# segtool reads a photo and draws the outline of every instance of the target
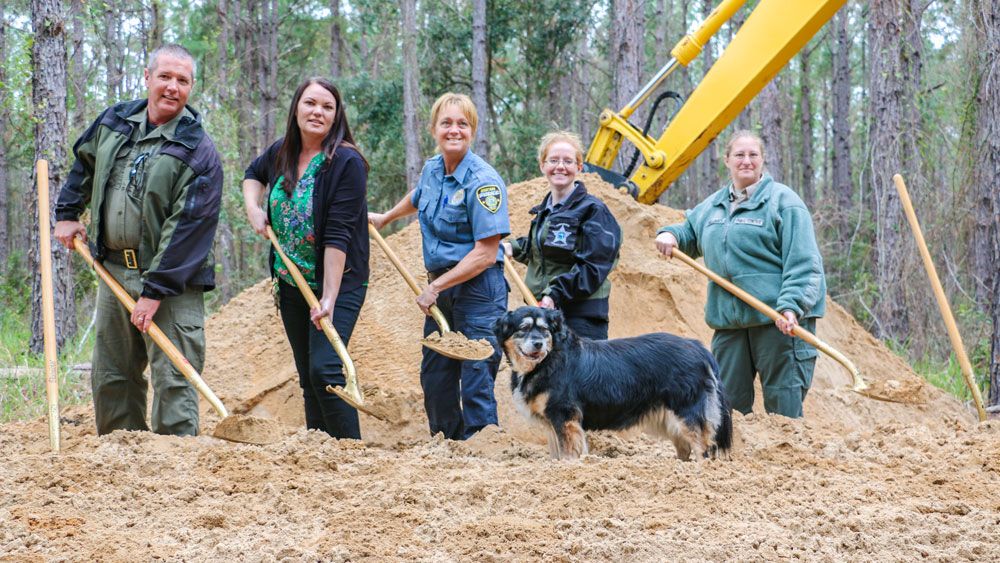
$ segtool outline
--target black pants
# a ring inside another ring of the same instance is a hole
[[[303,394],[307,428],[321,430],[336,438],[361,439],[358,412],[337,396],[326,391],[326,385],[344,386],[343,364],[330,342],[322,331],[317,329],[310,320],[309,306],[297,287],[279,280],[279,307],[286,334],[290,343]],[[367,287],[363,286],[356,289],[339,294],[334,306],[333,325],[346,347],[350,339],[366,295]]]
[[[603,319],[588,317],[566,316],[565,320],[570,329],[578,336],[594,340],[607,340],[609,323],[607,319]]]

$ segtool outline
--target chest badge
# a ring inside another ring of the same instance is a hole
[[[459,205],[464,202],[465,194],[464,189],[460,188],[450,197],[449,204],[452,205]]]
[[[503,201],[503,192],[498,186],[494,185],[481,186],[476,191],[476,198],[483,207],[491,213],[497,213],[501,206]]]
[[[559,224],[557,228],[550,231],[552,238],[551,244],[555,246],[568,247],[568,238],[571,233],[568,230],[566,224]]]

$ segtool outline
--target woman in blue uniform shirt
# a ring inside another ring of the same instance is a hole
[[[424,347],[421,365],[421,382],[431,434],[443,433],[447,439],[465,440],[487,425],[498,423],[493,389],[500,358],[499,346],[492,331],[493,322],[506,311],[508,290],[502,269],[503,256],[499,241],[510,232],[506,188],[498,173],[470,149],[478,122],[477,112],[470,98],[463,94],[446,93],[437,99],[431,110],[430,131],[436,142],[439,153],[426,161],[417,186],[386,213],[369,213],[369,220],[378,229],[400,218],[417,212],[423,241],[423,255],[429,283],[415,302],[426,315],[436,303],[453,329],[472,339],[487,339],[494,347],[494,355],[483,361],[462,361],[450,359]],[[439,329],[429,315],[425,320],[424,336]]]

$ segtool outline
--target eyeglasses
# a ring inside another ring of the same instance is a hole
[[[544,161],[544,162],[549,165],[554,167],[560,165],[560,164],[567,168],[577,165],[577,161],[573,159],[563,159],[551,158]]]

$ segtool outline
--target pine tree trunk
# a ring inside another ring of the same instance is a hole
[[[899,199],[892,180],[893,174],[900,173],[906,178],[911,194],[919,195],[924,187],[919,175],[916,134],[920,124],[916,95],[921,80],[921,60],[919,26],[920,14],[913,0],[884,0],[872,2],[869,13],[870,85],[869,141],[871,145],[869,167],[875,206],[872,210],[876,225],[874,261],[876,272],[877,296],[874,310],[877,336],[902,341],[908,337],[910,330],[910,304],[903,277],[908,255],[914,246],[908,238],[908,227],[903,221]]]
[[[766,169],[778,182],[789,183],[791,180],[785,166],[785,148],[784,131],[787,126],[785,122],[785,110],[779,85],[780,77],[774,77],[762,90],[757,99],[759,105],[761,120],[761,136],[764,146]]]
[[[229,103],[229,61],[228,50],[232,32],[232,27],[230,19],[230,3],[226,0],[218,0],[216,6],[216,12],[219,24],[219,36],[217,42],[218,81],[217,88],[218,105],[224,109],[228,109]]]
[[[643,68],[643,50],[645,25],[644,2],[637,0],[613,0],[613,18],[611,34],[611,52],[613,74],[612,95],[612,105],[614,110],[620,110],[640,90]],[[629,120],[641,129],[642,121],[640,114],[645,115],[645,111],[637,111]]]
[[[487,104],[488,71],[487,54],[487,0],[473,0],[472,33],[473,42],[472,49],[472,98],[479,116],[479,124],[474,147],[474,151],[482,157],[488,159],[489,153],[489,119],[490,113]]]
[[[805,203],[810,210],[814,209],[815,195],[814,176],[815,172],[813,164],[814,153],[813,140],[813,127],[811,93],[810,60],[811,50],[804,50],[799,54],[800,66],[800,124],[799,128],[801,136],[801,157],[796,159],[800,164],[799,186],[796,187],[802,196]]]
[[[124,47],[121,40],[121,11],[122,7],[116,4],[115,0],[104,0],[104,28],[105,36],[103,42],[105,48],[106,88],[107,106],[120,101],[124,73],[122,68],[123,54]]]
[[[5,272],[9,271],[8,260],[10,249],[9,221],[8,174],[7,170],[6,131],[6,125],[9,119],[10,111],[7,100],[9,88],[0,88],[0,267]],[[6,61],[6,29],[5,4],[0,3],[0,61]],[[6,84],[6,64],[0,64],[0,84]]]
[[[982,281],[977,286],[977,298],[989,313],[992,322],[989,405],[1000,405],[1000,275],[997,270],[1000,266],[1000,176],[1000,7],[993,0],[973,0],[970,4],[975,31],[974,45],[979,54],[979,82],[975,97],[976,119],[975,151],[973,158],[973,189],[976,194],[973,259],[976,276]]]
[[[403,59],[403,129],[405,152],[406,191],[416,186],[422,167],[422,161],[419,141],[421,130],[419,116],[421,96],[419,78],[419,68],[417,56],[416,0],[401,0]],[[485,121],[486,115],[481,113],[481,121]]]
[[[330,38],[331,42],[330,49],[330,71],[331,77],[335,80],[340,77],[342,70],[342,56],[341,49],[342,45],[341,30],[340,0],[330,0],[331,21],[330,30]]]
[[[35,111],[35,159],[47,159],[49,163],[49,182],[50,204],[49,209],[38,209],[38,198],[32,198],[31,217],[37,218],[40,213],[48,213],[54,225],[54,203],[63,181],[66,159],[66,77],[65,20],[60,0],[32,0],[31,9],[34,38],[32,50],[32,100]],[[58,244],[52,244],[52,260],[57,347],[76,334],[76,318],[73,297],[73,274],[68,252]],[[37,219],[31,229],[30,268],[32,275],[32,335],[29,345],[32,352],[39,353],[42,349],[41,285],[38,225]]]
[[[258,56],[258,83],[260,98],[260,125],[257,150],[259,151],[268,146],[275,138],[278,91],[277,78],[279,61],[277,44],[279,19],[278,12],[278,0],[268,0],[261,2],[257,28],[258,32],[257,39],[260,43],[257,50]]]
[[[831,36],[832,50],[831,117],[832,145],[829,149],[831,164],[831,184],[837,209],[835,216],[835,224],[841,240],[845,240],[850,232],[850,218],[853,207],[853,196],[851,146],[850,106],[851,84],[850,53],[851,41],[848,35],[849,12],[846,5],[834,17]]]

